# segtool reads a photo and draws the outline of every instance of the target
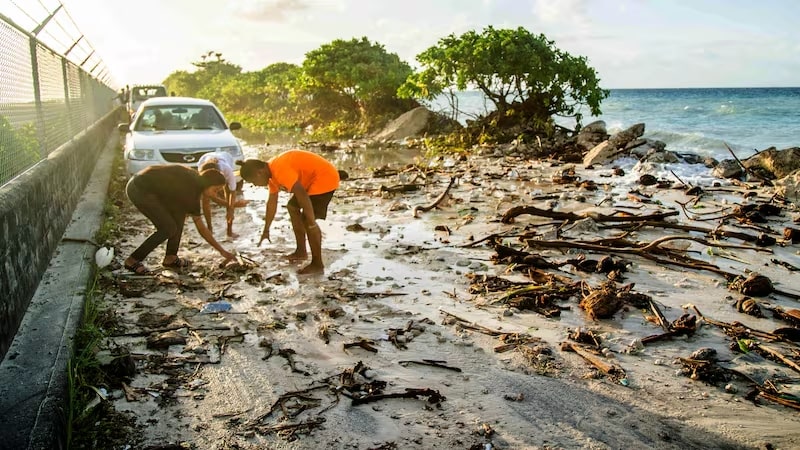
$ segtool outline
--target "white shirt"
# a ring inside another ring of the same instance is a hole
[[[226,152],[211,152],[203,155],[198,161],[198,168],[208,161],[212,159],[216,160],[221,173],[223,174],[231,191],[235,191],[237,183],[236,177],[234,171],[235,164],[232,155]]]

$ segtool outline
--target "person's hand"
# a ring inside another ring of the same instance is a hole
[[[266,226],[262,233],[259,241],[258,246],[260,246],[264,239],[271,243],[269,228],[266,228]]]

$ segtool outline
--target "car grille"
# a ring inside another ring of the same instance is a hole
[[[214,149],[199,149],[201,150],[187,151],[162,151],[160,152],[165,161],[171,163],[194,164],[205,154],[214,151]]]

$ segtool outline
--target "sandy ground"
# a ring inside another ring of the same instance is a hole
[[[138,368],[125,389],[111,389],[109,399],[115,410],[136,415],[137,431],[128,438],[128,448],[194,448],[198,449],[315,448],[402,449],[455,448],[800,448],[800,417],[797,411],[762,399],[746,400],[752,384],[742,377],[713,385],[680,375],[677,360],[702,347],[716,348],[722,361],[754,376],[780,375],[788,390],[800,375],[764,358],[731,353],[727,336],[719,328],[702,322],[697,333],[638,346],[635,340],[662,332],[658,325],[647,320],[648,311],[627,307],[609,319],[592,321],[578,305],[578,296],[559,304],[565,308],[556,319],[492,303],[487,296],[469,294],[470,274],[496,275],[519,282],[530,279],[490,260],[495,251],[486,245],[466,246],[493,233],[517,234],[533,229],[545,236],[555,231],[550,219],[525,215],[506,225],[498,220],[510,206],[529,205],[561,211],[648,214],[692,199],[681,191],[633,186],[661,203],[633,203],[620,193],[629,189],[621,179],[605,178],[608,170],[578,171],[579,176],[603,185],[595,192],[549,183],[554,168],[549,163],[477,158],[453,164],[443,161],[439,171],[422,178],[418,170],[382,178],[372,178],[372,170],[393,158],[364,160],[349,154],[330,155],[355,179],[341,183],[323,228],[325,274],[298,276],[295,271],[305,263],[290,262],[281,257],[295,248],[287,214],[282,209],[272,227],[272,243],[255,246],[263,224],[266,190],[249,186],[243,191],[250,205],[237,210],[235,229],[241,237],[222,243],[258,266],[218,269],[219,255],[203,242],[188,220],[182,255],[193,260],[192,268],[181,271],[159,270],[152,276],[138,277],[118,268],[108,275],[116,282],[104,294],[119,316],[122,326],[108,344],[130,349]],[[724,322],[738,321],[766,332],[784,325],[774,319],[745,316],[732,306],[738,296],[718,274],[660,265],[630,254],[624,283],[635,283],[636,291],[653,297],[669,320],[675,320],[692,303],[706,316]],[[709,254],[705,245],[687,241],[691,253],[729,271],[759,270],[781,289],[800,293],[800,284],[792,271],[769,260],[779,259],[800,267],[796,246],[774,247],[774,254],[736,249],[736,260]],[[624,379],[602,375],[577,354],[559,348],[574,328],[594,331],[607,349],[597,357],[624,370]],[[150,232],[149,223],[124,200],[123,241],[114,243],[119,262]],[[498,353],[499,338],[474,329],[520,333],[536,343],[537,356],[520,350]],[[384,394],[405,393],[407,389],[421,389],[419,398],[387,398],[357,405],[354,384]],[[183,327],[173,332],[179,343],[166,349],[146,348],[150,330]],[[461,176],[440,208],[413,217],[412,206],[428,203],[443,191],[454,172]],[[597,287],[606,277],[563,266],[554,273]],[[588,240],[620,233],[583,226],[564,231],[562,236]],[[707,197],[703,203],[709,210],[742,201],[737,193]],[[426,183],[426,187],[413,193],[381,193],[380,187]],[[654,230],[633,233],[630,238],[643,243],[676,231]],[[202,313],[203,307],[216,299],[230,303],[229,312]],[[776,295],[761,300],[790,310],[797,301]],[[789,211],[768,225],[779,231],[793,220]],[[577,253],[548,249],[540,254],[560,260]],[[222,237],[225,213],[215,210],[216,236]],[[151,254],[147,264],[157,269],[164,247]],[[523,248],[512,236],[505,241]],[[438,361],[438,365],[418,364],[425,360]]]

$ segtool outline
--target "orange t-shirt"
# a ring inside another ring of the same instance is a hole
[[[280,190],[291,191],[291,189],[298,180],[309,195],[317,195],[333,191],[339,187],[339,174],[334,165],[322,157],[314,153],[302,150],[289,150],[270,159],[268,163],[271,174],[268,185],[269,193],[276,193]]]

